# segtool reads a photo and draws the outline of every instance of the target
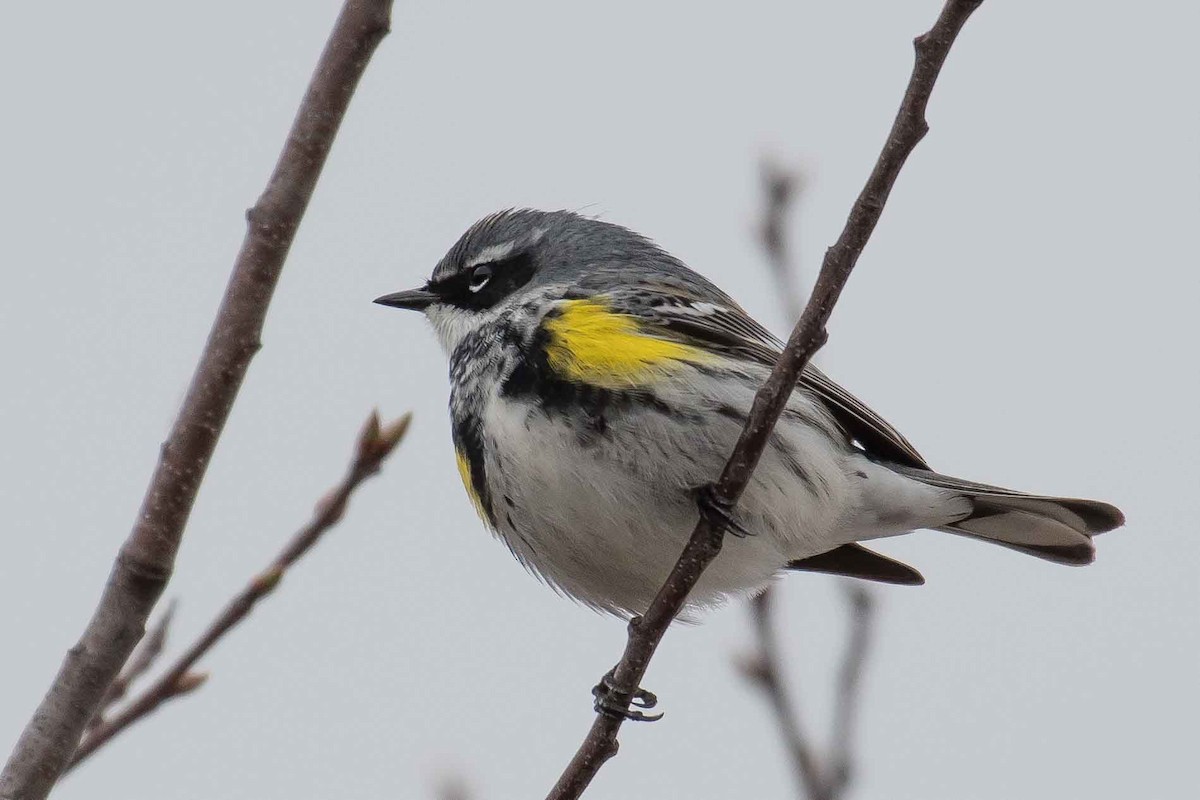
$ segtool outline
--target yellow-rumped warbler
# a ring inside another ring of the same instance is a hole
[[[696,491],[716,479],[745,422],[754,395],[776,360],[781,344],[720,289],[642,236],[619,226],[563,211],[511,210],[491,215],[472,226],[439,263],[423,288],[381,296],[376,303],[425,312],[450,358],[452,435],[463,484],[480,515],[525,567],[557,589],[593,607],[626,616],[643,613],[676,561],[697,519]],[[784,569],[818,571],[901,584],[923,583],[917,570],[864,548],[856,542],[930,528],[982,539],[1061,564],[1088,564],[1095,557],[1091,537],[1124,524],[1119,509],[1098,501],[1032,495],[935,473],[903,435],[812,365],[801,377],[733,517],[733,535],[692,592],[689,606],[711,604],[731,594],[756,592]]]

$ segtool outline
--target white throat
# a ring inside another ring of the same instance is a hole
[[[496,315],[495,310],[479,311],[467,311],[448,304],[439,303],[429,306],[425,311],[425,315],[432,325],[436,335],[446,355],[450,356],[467,334],[493,320]]]

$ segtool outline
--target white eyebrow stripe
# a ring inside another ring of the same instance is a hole
[[[470,268],[485,263],[501,260],[508,256],[513,250],[515,246],[515,239],[504,243],[489,246],[480,251],[476,256],[466,263],[465,267]]]

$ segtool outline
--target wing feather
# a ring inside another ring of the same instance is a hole
[[[612,295],[614,307],[642,318],[679,339],[731,357],[746,358],[768,367],[774,365],[783,347],[780,341],[729,298],[720,293],[718,302],[696,299],[693,293],[682,287],[655,285]],[[848,434],[869,454],[880,459],[922,469],[929,469],[928,464],[913,445],[893,426],[810,363],[799,377],[798,386],[822,402]]]

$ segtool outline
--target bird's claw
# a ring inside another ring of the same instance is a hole
[[[709,523],[723,525],[728,532],[738,538],[744,538],[755,534],[734,519],[732,505],[717,496],[712,484],[708,484],[695,489],[697,503],[701,513],[709,519]]]
[[[654,708],[659,700],[654,693],[639,687],[631,693],[619,692],[613,684],[613,672],[611,671],[603,676],[600,682],[592,690],[595,711],[612,717],[635,721],[655,721],[662,718],[663,713],[647,714],[642,711]]]

